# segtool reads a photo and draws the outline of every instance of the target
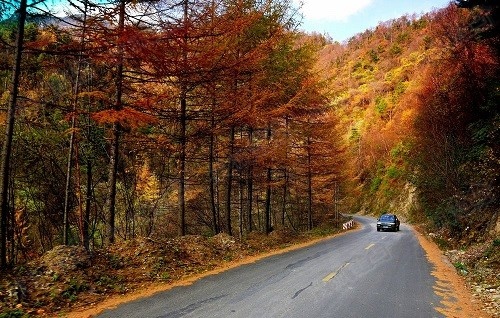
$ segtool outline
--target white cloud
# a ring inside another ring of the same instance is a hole
[[[306,19],[315,20],[323,20],[344,21],[356,13],[369,6],[374,0],[301,0],[293,0],[297,3],[302,2],[303,4],[301,11]]]

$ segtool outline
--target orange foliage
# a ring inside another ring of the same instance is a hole
[[[120,110],[111,109],[100,111],[92,115],[92,118],[97,122],[101,124],[105,124],[120,123],[123,127],[132,128],[136,128],[147,125],[152,124],[157,122],[157,120],[154,116],[143,113],[129,107],[125,107]]]

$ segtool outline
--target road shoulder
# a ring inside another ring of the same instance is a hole
[[[480,300],[474,298],[471,292],[467,286],[464,279],[458,274],[453,266],[443,254],[436,244],[414,229],[415,234],[418,239],[420,244],[426,253],[426,257],[433,267],[432,275],[436,278],[436,283],[434,287],[434,292],[443,299],[440,306],[436,309],[446,317],[462,317],[488,318],[493,317],[480,309],[481,305]]]

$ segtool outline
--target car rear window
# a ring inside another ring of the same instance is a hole
[[[380,218],[381,221],[392,221],[394,220],[394,216],[392,215],[382,215]]]

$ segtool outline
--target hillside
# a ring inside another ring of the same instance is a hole
[[[377,216],[386,210],[401,215],[406,221],[422,225],[445,252],[460,273],[468,278],[473,290],[487,290],[498,293],[499,285],[500,208],[499,157],[500,153],[499,72],[498,32],[486,36],[471,27],[479,11],[470,11],[451,5],[447,8],[421,16],[407,16],[383,23],[352,38],[345,44],[334,43],[324,46],[319,56],[319,68],[329,83],[329,94],[331,105],[343,126],[348,178],[345,190],[348,195],[346,209]],[[492,300],[498,310],[498,295]]]
[[[498,53],[495,46],[499,38],[478,38],[469,26],[469,11],[451,6],[445,9],[419,17],[405,17],[387,22],[354,37],[345,46],[336,43],[325,46],[320,54],[319,66],[329,81],[331,105],[340,120],[344,133],[344,141],[348,148],[348,172],[351,182],[347,192],[361,196],[357,206],[352,202],[352,208],[374,214],[387,210],[395,211],[413,221],[429,220],[432,225],[447,231],[459,244],[496,233],[498,214],[498,166],[494,158],[498,158]]]

